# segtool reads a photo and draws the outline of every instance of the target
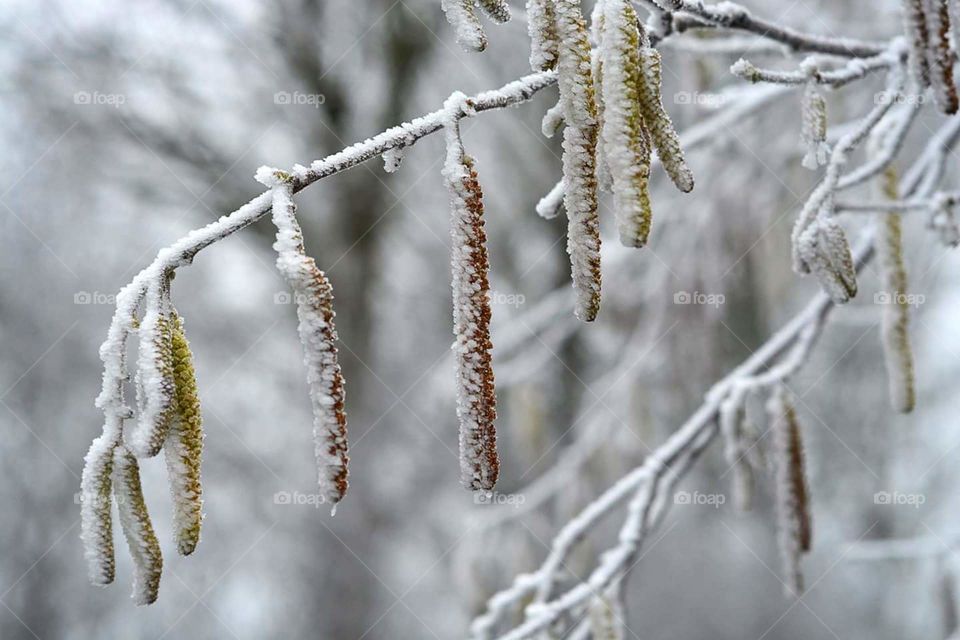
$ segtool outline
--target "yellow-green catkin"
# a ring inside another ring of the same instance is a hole
[[[201,467],[203,440],[201,411],[192,353],[185,336],[182,319],[175,312],[172,319],[173,374],[175,385],[175,418],[164,446],[164,452],[173,507],[174,534],[179,554],[186,556],[192,553],[199,542],[202,518],[202,500]]]
[[[593,321],[599,312],[601,296],[600,246],[597,191],[596,158],[598,135],[596,101],[591,69],[591,51],[579,0],[558,0],[555,5],[559,43],[558,81],[566,126],[563,138],[564,205],[568,218],[567,250],[570,256],[573,285],[577,295],[576,316],[583,321]]]
[[[132,451],[140,457],[152,457],[157,455],[163,446],[175,413],[175,407],[171,340],[173,324],[167,301],[161,301],[157,312],[149,312],[143,321],[141,331],[144,335],[141,339],[138,374],[139,380],[138,386],[140,411],[138,424],[131,434],[129,445]]]
[[[694,180],[691,170],[686,164],[677,133],[662,103],[661,90],[662,73],[660,53],[652,47],[641,47],[639,51],[641,76],[643,81],[639,83],[640,101],[643,117],[664,168],[678,189],[684,192],[690,192],[694,186]]]
[[[604,30],[598,65],[602,72],[601,88],[604,106],[604,117],[602,125],[604,159],[612,178],[615,209],[620,240],[625,246],[640,247],[646,244],[652,221],[649,187],[651,144],[650,137],[641,109],[641,88],[642,80],[639,50],[643,44],[635,11],[629,2],[622,0],[611,0],[603,4],[607,13],[601,16],[610,26]]]
[[[883,290],[878,298],[883,303],[881,332],[888,380],[891,406],[898,412],[907,413],[914,409],[916,397],[913,357],[909,334],[909,300],[907,296],[908,282],[903,253],[901,221],[900,214],[895,212],[881,214],[877,247]],[[898,200],[898,179],[895,169],[887,168],[882,179],[883,196],[891,200]]]
[[[133,597],[137,605],[146,605],[155,602],[158,596],[163,562],[159,544],[151,522],[142,491],[138,462],[136,458],[123,444],[114,449],[113,472],[113,485],[121,526],[133,560],[134,570]]]

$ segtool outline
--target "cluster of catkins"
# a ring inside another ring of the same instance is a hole
[[[563,184],[572,278],[577,297],[575,313],[583,321],[594,321],[600,308],[601,284],[598,198],[600,186],[612,189],[619,237],[625,246],[640,247],[647,243],[652,217],[649,189],[652,150],[656,149],[664,168],[678,188],[686,193],[693,189],[693,177],[684,160],[676,132],[661,102],[661,56],[651,45],[631,3],[624,0],[599,0],[592,15],[592,36],[589,32],[578,0],[528,0],[527,15],[531,45],[530,63],[535,71],[556,70],[561,100],[544,116],[544,134],[551,135],[563,127]],[[461,476],[465,488],[490,491],[496,482],[499,467],[494,422],[496,414],[490,331],[489,268],[485,240],[482,195],[473,159],[464,152],[458,121],[473,110],[471,102],[457,92],[445,103],[447,152],[443,173],[451,201],[452,279]],[[442,0],[447,17],[456,29],[458,42],[469,49],[482,50],[486,42],[476,14],[477,6],[499,23],[510,17],[505,3],[470,0]],[[385,167],[393,171],[397,164],[394,154],[385,155]]]
[[[132,321],[139,335],[138,371],[136,377],[138,419],[125,440],[122,425],[108,423],[102,435],[95,440],[86,456],[81,489],[82,534],[91,583],[104,587],[113,581],[115,572],[112,525],[112,502],[116,502],[120,523],[134,563],[134,581],[133,596],[137,604],[150,604],[157,598],[162,568],[162,554],[145,503],[140,481],[139,459],[153,457],[163,450],[173,508],[173,529],[178,552],[182,555],[190,555],[199,543],[202,514],[200,471],[203,438],[200,409],[192,355],[184,333],[183,322],[170,302],[170,274],[165,274],[147,289],[142,319]]]
[[[960,8],[955,0],[903,0],[903,15],[905,23],[905,29],[910,47],[910,64],[912,72],[921,88],[932,87],[937,106],[944,114],[955,114],[960,103],[953,75],[953,67],[956,54],[950,42],[951,21],[955,22],[960,19]]]
[[[189,556],[199,543],[202,515],[201,461],[203,436],[199,400],[192,355],[183,331],[183,322],[171,303],[170,288],[173,270],[149,280],[142,303],[143,315],[121,325],[139,336],[136,381],[138,422],[124,434],[124,421],[135,416],[133,411],[121,405],[124,375],[124,340],[109,338],[102,351],[108,366],[105,379],[116,378],[121,386],[116,390],[108,388],[98,401],[108,415],[103,434],[94,441],[86,457],[82,480],[82,535],[92,584],[104,586],[113,582],[115,570],[112,524],[112,504],[116,503],[120,521],[135,566],[133,597],[137,604],[149,604],[157,600],[162,570],[162,553],[143,497],[138,461],[164,452],[173,507],[173,527],[178,553]],[[261,167],[256,178],[271,187],[273,219],[277,229],[277,266],[295,294],[314,421],[314,437],[319,479],[319,496],[334,508],[347,491],[347,442],[343,381],[337,359],[332,290],[326,276],[305,253],[292,199],[293,179],[283,172]]]
[[[651,47],[645,30],[631,3],[625,0],[599,0],[594,8],[589,36],[578,0],[529,0],[527,4],[529,32],[532,44],[530,62],[535,70],[556,69],[561,101],[544,116],[544,134],[551,135],[563,124],[563,173],[564,205],[568,219],[568,247],[577,299],[576,316],[585,321],[593,321],[599,312],[601,287],[598,194],[600,188],[612,189],[619,239],[625,246],[642,247],[647,243],[652,220],[649,186],[652,152],[655,147],[664,169],[681,192],[690,192],[694,185],[692,174],[684,159],[677,134],[661,100],[661,64],[659,52]],[[556,212],[540,212],[548,217]]]
[[[767,468],[772,475],[778,540],[783,568],[785,591],[788,596],[797,596],[802,593],[803,585],[800,563],[801,556],[811,550],[812,526],[808,484],[806,476],[802,431],[790,392],[780,383],[769,392],[765,407],[771,436],[766,454],[762,445],[763,436],[748,418],[746,408],[747,391],[761,389],[762,385],[743,384],[734,387],[720,405],[718,420],[720,432],[725,442],[724,454],[729,465],[735,506],[741,510],[748,510],[752,507],[754,487],[757,474]]]

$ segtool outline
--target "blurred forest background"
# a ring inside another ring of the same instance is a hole
[[[817,176],[800,166],[798,91],[781,91],[756,118],[742,119],[687,156],[698,183],[692,195],[677,194],[660,175],[654,183],[655,223],[651,246],[637,252],[606,242],[603,313],[590,327],[573,319],[564,219],[542,220],[533,207],[560,177],[559,140],[542,137],[539,119],[557,98],[552,87],[528,104],[466,121],[463,132],[485,192],[491,255],[502,491],[513,504],[479,505],[458,484],[451,338],[447,196],[441,183],[442,139],[422,140],[393,175],[376,160],[317,184],[298,197],[307,247],[334,285],[351,442],[351,490],[335,517],[296,499],[315,492],[310,411],[293,307],[273,263],[272,225],[266,220],[207,250],[177,278],[176,299],[196,356],[207,438],[204,457],[205,527],[199,551],[185,560],[171,551],[169,501],[160,460],[144,464],[144,485],[166,559],[159,602],[138,610],[129,600],[129,556],[120,548],[117,584],[103,591],[87,585],[76,501],[83,455],[102,425],[93,401],[101,385],[98,350],[113,311],[112,296],[165,245],[244,203],[262,190],[251,178],[259,164],[287,167],[308,162],[435,108],[452,92],[492,89],[528,72],[528,42],[520,2],[508,25],[488,28],[488,51],[473,56],[458,49],[437,0],[108,1],[10,0],[0,12],[0,266],[0,459],[6,480],[0,484],[0,638],[460,638],[489,595],[541,561],[556,528],[659,444],[694,410],[712,381],[744,359],[817,290],[789,271],[790,223]],[[924,297],[912,320],[920,395],[916,412],[903,418],[888,409],[871,268],[855,301],[835,313],[811,361],[794,383],[807,440],[816,543],[805,564],[810,591],[799,604],[782,599],[769,497],[741,515],[731,505],[676,505],[636,568],[629,595],[629,629],[642,638],[945,638],[957,625],[951,552],[960,537],[956,507],[958,429],[958,256],[935,242],[919,217],[906,224],[911,289]],[[727,72],[736,55],[699,55],[663,45],[667,106],[680,132],[718,113],[741,83]],[[775,21],[823,34],[887,40],[901,31],[899,2],[782,1],[745,3]],[[726,465],[716,444],[682,485],[683,491],[728,495]],[[879,84],[867,83],[828,94],[831,123],[841,123],[866,111]],[[902,157],[914,155],[940,117],[925,112]],[[586,440],[592,447],[582,464],[548,475]],[[877,492],[922,496],[921,505],[884,504]],[[682,292],[707,294],[716,304],[676,304]],[[584,552],[569,568],[582,573],[592,555]],[[886,539],[916,540],[891,548]],[[758,49],[755,60],[779,59]]]

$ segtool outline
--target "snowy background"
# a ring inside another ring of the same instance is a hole
[[[724,128],[687,156],[698,183],[692,195],[678,194],[660,174],[654,182],[654,234],[640,252],[621,248],[604,222],[604,307],[597,322],[587,327],[573,319],[564,219],[541,220],[533,207],[560,177],[560,142],[540,135],[540,118],[557,98],[552,87],[521,108],[492,112],[463,124],[485,193],[494,296],[493,340],[500,410],[501,491],[512,504],[479,505],[459,486],[450,329],[448,209],[440,174],[441,136],[422,140],[392,175],[377,160],[318,183],[297,197],[308,251],[333,280],[351,440],[351,490],[335,516],[300,499],[314,492],[311,418],[293,307],[273,263],[272,228],[266,220],[206,250],[177,277],[174,296],[196,356],[206,435],[203,470],[206,517],[201,545],[189,559],[174,554],[162,461],[144,463],[145,490],[166,560],[160,600],[146,609],[130,602],[130,558],[118,538],[118,582],[104,590],[87,585],[76,498],[83,455],[101,428],[98,346],[105,336],[116,293],[168,243],[241,205],[263,189],[251,177],[261,163],[284,168],[315,159],[439,106],[450,92],[492,89],[529,71],[524,20],[486,29],[491,44],[483,55],[461,52],[436,0],[111,1],[11,0],[0,13],[0,427],[0,506],[0,638],[460,638],[489,595],[541,562],[556,528],[659,444],[697,407],[710,382],[742,360],[816,292],[816,283],[790,273],[788,237],[792,220],[817,176],[800,166],[798,91],[783,92],[755,118]],[[676,505],[649,545],[631,580],[629,628],[642,638],[944,638],[957,626],[950,547],[960,541],[957,511],[958,405],[958,256],[935,242],[919,218],[905,225],[912,290],[923,299],[912,319],[919,393],[916,413],[903,418],[889,411],[879,337],[876,275],[868,268],[857,299],[837,312],[794,386],[807,441],[815,527],[813,554],[804,561],[810,591],[796,604],[783,599],[768,491],[745,516],[732,509],[721,447],[715,444],[680,489],[724,504]],[[665,104],[680,131],[718,113],[745,87],[727,71],[736,56],[693,54],[664,46]],[[900,32],[899,2],[747,2],[766,17],[809,31],[880,40]],[[880,85],[871,80],[828,95],[831,123],[841,123],[868,110]],[[903,158],[911,158],[939,123],[930,109],[911,133]],[[568,568],[579,575],[616,530],[612,521]],[[594,447],[582,464],[550,481],[549,470],[586,442]],[[882,504],[877,492],[913,497],[912,504]],[[892,558],[886,539],[912,539]],[[845,219],[853,237],[869,218]],[[781,56],[753,55],[775,67]]]

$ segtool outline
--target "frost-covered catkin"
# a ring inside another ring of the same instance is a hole
[[[624,612],[620,610],[619,604],[613,593],[596,596],[590,600],[589,615],[590,636],[592,640],[623,640],[624,636],[623,629]]]
[[[477,0],[478,5],[493,22],[500,24],[508,22],[511,18],[511,14],[509,6],[505,0]]]
[[[560,42],[558,72],[561,102],[566,123],[563,140],[564,205],[568,218],[568,234],[567,249],[570,256],[573,284],[577,294],[576,316],[584,321],[593,321],[599,312],[601,291],[600,252],[596,166],[596,151],[598,139],[597,112],[590,64],[591,58],[585,23],[578,0],[558,0],[555,5]]]
[[[800,556],[811,549],[812,528],[801,431],[793,405],[786,390],[781,385],[773,391],[767,405],[767,410],[772,422],[772,452],[775,462],[775,496],[777,516],[778,542],[785,575],[785,590],[787,596],[799,596],[803,590],[803,581],[800,566]]]
[[[950,13],[947,0],[926,0],[927,29],[929,41],[927,50],[930,81],[938,108],[945,114],[955,114],[960,104],[954,80],[953,70],[955,55],[950,43]]]
[[[720,433],[724,440],[724,456],[731,475],[731,485],[734,503],[738,510],[747,511],[751,509],[753,501],[754,479],[753,469],[748,458],[744,425],[746,418],[743,390],[736,389],[721,403],[718,419]]]
[[[913,410],[915,403],[915,387],[913,358],[909,334],[909,307],[906,295],[908,284],[903,254],[901,220],[897,212],[881,214],[879,234],[876,246],[886,304],[882,306],[882,339],[889,387],[891,406],[898,412],[907,413]],[[898,199],[897,174],[891,167],[883,175],[883,194],[890,200]]]
[[[856,270],[849,244],[842,227],[832,218],[833,202],[829,196],[822,205],[821,210],[805,229],[796,233],[794,248],[795,268],[799,267],[801,272],[810,272],[816,276],[822,288],[836,304],[844,304],[856,295],[858,286],[856,276]]]
[[[625,246],[640,247],[646,244],[651,226],[652,214],[649,194],[650,156],[651,152],[649,135],[640,109],[640,86],[641,81],[639,52],[641,37],[637,27],[637,16],[631,4],[625,0],[608,0],[603,3],[604,12],[600,17],[606,25],[599,53],[599,65],[602,70],[603,123],[602,130],[604,157],[613,181],[614,202],[620,240]]]
[[[200,405],[192,354],[185,336],[182,319],[174,311],[172,319],[172,344],[176,415],[164,445],[164,454],[173,509],[173,523],[174,535],[179,553],[185,556],[191,554],[199,543],[202,518],[202,500],[201,467],[203,440]]]
[[[801,141],[805,149],[802,165],[807,168],[813,170],[827,163],[828,154],[830,150],[826,141],[827,129],[827,118],[826,101],[814,82],[808,82],[805,88],[801,102]]]
[[[94,440],[86,456],[81,481],[81,538],[84,544],[84,553],[88,566],[89,581],[96,586],[105,586],[113,582],[115,575],[115,560],[112,524],[112,500],[111,496],[112,484],[113,456],[116,440],[108,434],[104,434]]]
[[[664,169],[678,189],[683,192],[690,192],[694,186],[693,174],[686,164],[677,133],[662,103],[661,88],[662,74],[660,54],[656,49],[646,46],[639,49],[641,77],[639,84],[642,114]]]
[[[118,508],[119,520],[133,560],[134,570],[133,597],[137,605],[151,604],[157,599],[163,564],[159,543],[154,531],[143,496],[137,459],[125,446],[121,445],[114,450],[113,469],[113,487]]]
[[[442,173],[450,196],[452,252],[451,258],[454,330],[455,340],[453,346],[456,362],[457,394],[457,412],[460,424],[459,436],[461,481],[465,488],[475,490],[489,490],[494,487],[499,473],[499,460],[496,448],[496,402],[490,333],[491,308],[488,275],[489,266],[484,225],[482,192],[472,158],[465,154],[460,136],[457,115],[451,111],[450,121],[445,124],[447,148],[446,159]],[[449,110],[455,107],[453,96],[447,103]]]
[[[274,248],[277,253],[277,268],[291,287],[297,302],[298,330],[303,348],[313,415],[313,434],[318,473],[318,492],[324,502],[334,506],[344,497],[348,487],[348,450],[346,417],[344,409],[344,384],[338,360],[337,337],[334,321],[332,286],[326,276],[306,254],[293,200],[291,179],[284,173],[261,166],[257,173],[257,180],[273,188],[272,216],[277,232]]]
[[[910,69],[921,88],[929,86],[930,82],[930,72],[928,60],[928,49],[929,39],[928,26],[925,8],[926,0],[903,0],[902,7],[904,27],[909,47],[909,59]]]
[[[139,337],[139,347],[137,381],[139,420],[130,437],[130,449],[140,457],[153,457],[159,453],[167,436],[175,408],[171,342],[172,334],[172,324],[169,300],[169,280],[164,280],[150,285],[146,298],[146,309],[138,331]]]
[[[441,0],[441,5],[448,21],[455,29],[457,43],[464,49],[468,51],[484,51],[487,45],[486,37],[477,15],[475,0]]]
[[[543,71],[555,68],[558,60],[558,47],[559,43],[553,0],[527,0],[526,8],[528,31],[531,41],[530,64],[533,71]]]

